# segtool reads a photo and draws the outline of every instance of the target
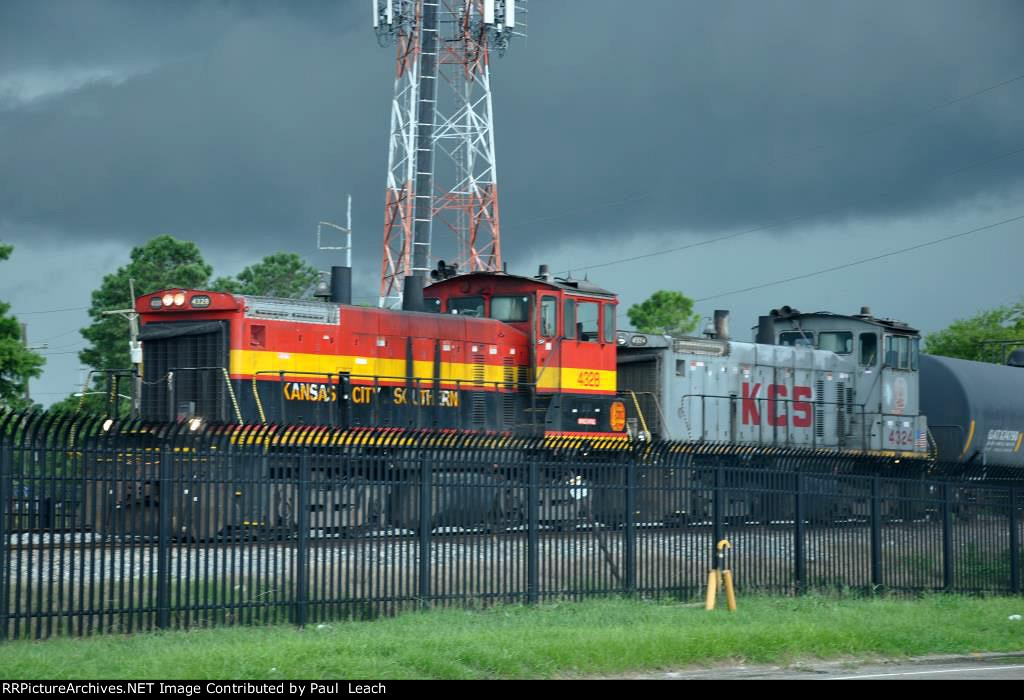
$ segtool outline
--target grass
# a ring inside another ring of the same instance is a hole
[[[368,622],[315,623],[303,630],[287,627],[247,627],[31,642],[9,642],[0,649],[0,677],[7,679],[153,679],[443,678],[447,679],[573,677],[729,662],[784,663],[807,658],[894,657],[928,654],[1024,650],[1024,622],[1008,621],[1008,615],[1024,612],[1024,598],[975,598],[932,596],[916,600],[883,598],[843,599],[809,596],[798,598],[741,598],[738,613],[706,612],[698,605],[613,599],[537,606],[501,606],[480,610],[435,610]]]

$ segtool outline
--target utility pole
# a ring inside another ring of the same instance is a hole
[[[131,418],[137,418],[141,415],[142,355],[141,343],[138,339],[139,331],[138,314],[133,307],[128,309],[111,310],[102,312],[103,315],[119,315],[128,320],[130,331],[130,355],[133,368],[133,386],[131,404]],[[131,298],[133,305],[135,300],[134,279],[129,279],[129,285]]]
[[[43,344],[29,347],[27,335],[27,324],[23,322],[20,323],[21,333],[21,338],[24,348],[29,351],[35,351],[49,348],[47,344]],[[24,398],[27,404],[31,407],[31,402],[29,384],[30,379],[28,375],[25,376],[24,393]]]

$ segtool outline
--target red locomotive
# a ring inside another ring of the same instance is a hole
[[[334,293],[332,301],[284,300],[196,290],[171,289],[142,296],[135,302],[142,321],[143,361],[142,418],[159,421],[198,417],[213,421],[469,430],[626,439],[626,408],[616,396],[615,294],[583,281],[552,277],[543,266],[538,276],[530,278],[500,273],[470,273],[443,279],[427,287],[410,306],[421,310],[394,311],[350,305],[345,291]]]

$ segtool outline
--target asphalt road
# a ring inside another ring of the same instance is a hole
[[[965,656],[940,656],[879,662],[878,660],[809,661],[795,663],[786,667],[741,665],[701,669],[696,668],[621,676],[633,680],[647,679],[658,680],[948,680],[1024,680],[1024,652],[1009,654],[977,654]]]

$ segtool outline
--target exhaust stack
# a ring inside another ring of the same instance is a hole
[[[727,341],[730,339],[729,328],[729,318],[730,312],[727,310],[714,310],[714,323],[715,335],[718,340]]]
[[[336,303],[347,305],[351,305],[352,293],[352,271],[351,267],[341,266],[331,266],[330,301]]]

